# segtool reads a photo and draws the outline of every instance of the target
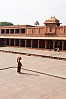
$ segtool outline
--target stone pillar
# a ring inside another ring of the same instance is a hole
[[[14,47],[16,44],[16,39],[14,39]]]
[[[31,49],[33,46],[33,40],[31,40]]]
[[[9,47],[11,43],[11,39],[9,39]]]
[[[40,40],[38,40],[38,50],[40,47]]]
[[[62,50],[64,50],[64,41],[62,41]]]
[[[4,46],[6,46],[6,39],[4,39]]]
[[[47,41],[45,39],[45,50],[47,47]]]
[[[21,47],[21,39],[19,39],[19,47]]]
[[[26,47],[27,42],[25,39],[25,41],[25,49],[27,46]]]
[[[55,48],[55,40],[53,40],[53,51]]]

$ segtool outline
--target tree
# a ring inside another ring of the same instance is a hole
[[[0,26],[10,26],[14,24],[10,22],[5,22],[7,21],[3,22],[0,22]]]

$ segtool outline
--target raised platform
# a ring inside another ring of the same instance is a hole
[[[0,47],[0,52],[5,52],[19,54],[17,53],[29,56],[34,55],[32,56],[37,56],[45,58],[49,58],[62,60],[66,60],[66,51],[64,52],[60,51],[56,52],[58,51],[54,51],[42,50],[33,49],[29,49],[25,48],[27,49],[23,48],[11,47]]]

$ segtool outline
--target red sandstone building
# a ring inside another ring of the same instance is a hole
[[[66,50],[66,26],[60,26],[60,24],[59,20],[54,17],[52,17],[48,20],[47,20],[44,22],[45,26],[39,26],[23,25],[7,26],[0,26],[0,46],[13,46],[29,48],[35,48],[42,49],[40,48],[45,49],[53,49],[53,50],[58,47],[58,43],[60,46],[60,50]]]

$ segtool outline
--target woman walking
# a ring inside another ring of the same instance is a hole
[[[20,74],[21,69],[21,65],[23,67],[21,62],[19,61],[23,58],[19,57],[17,59],[18,66],[17,64],[17,72],[19,72]]]

